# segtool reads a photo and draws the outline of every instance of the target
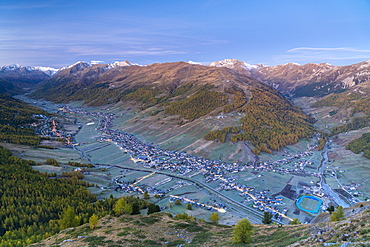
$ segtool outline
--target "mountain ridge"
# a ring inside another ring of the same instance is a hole
[[[363,84],[370,84],[370,59],[356,64],[344,66],[334,66],[327,63],[319,63],[321,64],[310,63],[303,65],[291,63],[273,66],[255,65],[243,66],[244,62],[232,59],[227,59],[217,62],[210,63],[210,66],[220,66],[230,68],[264,82],[279,90],[281,93],[295,97],[304,96],[323,96],[332,93],[337,93],[353,88],[360,92]],[[367,95],[370,91],[365,86]]]
[[[221,68],[222,67],[231,69],[239,73],[253,78],[262,81],[278,90],[285,95],[293,97],[308,96],[324,96],[333,93],[339,93],[349,89],[354,90],[358,93],[364,93],[369,94],[370,90],[368,85],[370,82],[370,59],[356,64],[341,66],[336,66],[325,63],[316,64],[310,63],[303,65],[295,63],[290,63],[272,66],[257,64],[253,65],[236,59],[226,59],[219,61],[214,61],[207,65],[191,61],[187,64]],[[15,65],[3,66],[0,70],[0,78],[7,80],[20,87],[33,86],[38,83],[50,79],[47,77],[38,75],[39,78],[26,85],[18,80],[31,75],[25,73],[25,71],[34,73],[41,72],[51,77],[55,76],[73,67],[78,70],[75,66],[90,67],[99,66],[102,70],[107,71],[130,66],[150,67],[157,64],[142,65],[133,64],[128,61],[118,61],[111,63],[103,64],[93,61],[90,63],[80,61],[69,66],[56,69],[45,67],[36,67]],[[19,77],[15,74],[23,74]],[[169,63],[160,63],[164,65]],[[108,80],[114,78],[107,78]]]

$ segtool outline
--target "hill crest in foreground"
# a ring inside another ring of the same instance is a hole
[[[232,246],[232,227],[196,220],[179,220],[160,213],[156,213],[149,216],[122,216],[118,218],[108,216],[100,220],[99,227],[93,230],[86,225],[73,229],[68,229],[39,243],[31,246],[49,246],[56,245],[64,247],[78,246],[177,246],[181,244],[184,246]],[[348,219],[338,222],[278,226],[276,225],[254,225],[254,232],[252,236],[253,242],[246,246],[321,246],[325,243],[338,244],[351,243],[355,246],[367,246],[370,242],[370,206],[365,204],[364,208],[359,204],[345,210]],[[358,213],[351,215],[352,211]]]

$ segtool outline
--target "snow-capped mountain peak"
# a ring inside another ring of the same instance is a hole
[[[85,67],[91,67],[92,65],[83,61],[79,61],[75,63],[66,67],[68,69],[73,67],[77,65],[83,65]]]
[[[116,61],[113,63],[108,64],[108,68],[123,67],[127,66],[131,66],[132,64],[128,61]]]
[[[51,76],[55,74],[59,69],[57,69],[50,67],[37,66],[35,67],[34,68],[43,72],[46,74]]]
[[[36,71],[40,71],[44,73],[49,76],[53,75],[54,74],[59,70],[54,68],[49,67],[37,66],[25,66],[25,67],[18,64],[11,64],[13,65],[4,66],[0,68],[0,71],[15,71],[24,69],[25,70],[29,72]]]
[[[224,67],[228,68],[233,69],[240,67],[244,69],[249,71],[258,69],[260,67],[257,65],[252,65],[247,63],[243,61],[240,61],[236,59],[223,59],[225,60],[210,63],[209,66],[216,67]]]
[[[22,67],[18,64],[13,64],[11,65],[3,66],[2,65],[1,70],[14,70],[19,69]]]

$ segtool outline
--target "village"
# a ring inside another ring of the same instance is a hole
[[[301,187],[297,192],[290,196],[283,193],[270,195],[268,189],[258,190],[253,187],[237,182],[240,178],[239,172],[252,171],[258,179],[263,175],[256,175],[262,172],[271,172],[281,174],[289,174],[297,176],[315,178],[319,177],[317,166],[307,158],[313,157],[312,147],[306,151],[291,155],[286,154],[282,160],[251,163],[229,163],[218,160],[212,160],[191,155],[185,152],[167,150],[159,148],[150,143],[144,142],[135,137],[135,135],[112,129],[112,125],[115,115],[98,112],[89,112],[82,108],[73,108],[64,105],[60,110],[65,113],[81,114],[100,119],[97,130],[102,134],[98,142],[110,142],[115,144],[125,153],[129,154],[132,160],[138,167],[147,168],[159,171],[164,171],[194,179],[194,176],[204,184],[215,183],[219,184],[214,189],[219,192],[234,191],[240,197],[243,204],[249,204],[256,210],[263,212],[267,211],[273,214],[275,219],[280,220],[284,218],[291,220],[287,215],[288,210],[280,195],[285,196],[292,200],[300,193],[311,194],[331,200],[321,192],[316,181]],[[170,193],[174,188],[158,189],[154,186],[147,185],[142,181],[126,181],[123,174],[130,169],[123,169],[120,176],[113,178],[107,188],[128,193],[148,193],[157,197],[169,197],[170,202],[175,198],[183,203],[188,203],[197,207],[202,207],[212,211],[222,212],[227,210],[227,205],[220,201],[214,200],[211,205],[202,203],[197,199],[184,196],[175,196]],[[43,134],[65,139],[68,146],[77,147],[79,143],[73,143],[71,136],[57,129],[55,121],[45,116],[38,116],[43,120],[38,129]],[[185,181],[178,181],[175,186],[182,186]],[[49,128],[47,128],[45,122],[49,122]],[[104,164],[109,170],[110,164]],[[351,185],[352,192],[356,193]],[[326,210],[323,204],[322,210]],[[164,180],[161,184],[167,183]],[[90,125],[95,123],[86,123]]]
[[[313,163],[303,158],[313,155],[311,150],[290,156],[286,155],[282,160],[266,162],[248,163],[227,163],[220,160],[211,160],[191,155],[184,152],[166,150],[156,147],[150,143],[146,143],[141,141],[132,134],[122,132],[111,128],[114,118],[114,114],[105,114],[101,112],[89,112],[81,108],[73,108],[65,106],[61,109],[66,112],[88,115],[99,118],[100,120],[98,129],[102,134],[99,141],[103,142],[107,141],[115,144],[124,152],[130,155],[132,160],[140,167],[170,172],[191,178],[197,175],[202,175],[204,183],[216,182],[220,185],[215,188],[218,192],[227,191],[236,191],[244,203],[252,202],[254,208],[262,212],[266,211],[270,212],[279,220],[286,216],[286,209],[277,206],[285,205],[281,197],[273,197],[268,195],[268,190],[259,191],[252,187],[236,182],[239,178],[238,172],[250,170],[256,171],[273,172],[281,174],[290,174],[302,176],[312,176],[317,177],[317,171],[309,171],[305,168],[312,167]],[[162,190],[141,183],[138,186],[131,181],[124,181],[122,176],[112,179],[110,188],[116,190],[124,191],[130,193],[142,193],[147,192],[154,195],[162,197],[167,195],[173,188],[169,188]],[[222,203],[216,202],[212,205],[202,205],[195,199],[184,197],[176,198],[185,203],[190,203],[196,206],[206,207],[210,210],[225,210],[226,206]],[[305,191],[309,193],[309,188]]]

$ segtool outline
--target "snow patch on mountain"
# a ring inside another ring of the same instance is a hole
[[[116,61],[113,63],[108,64],[108,67],[109,69],[118,67],[122,67],[134,65],[132,64],[128,61]]]
[[[359,65],[359,69],[362,69],[370,67],[370,60],[365,60],[367,61],[362,62],[360,66]]]
[[[59,69],[52,68],[50,67],[37,66],[35,67],[34,68],[43,72],[48,75],[52,76],[53,75],[59,71]]]
[[[202,65],[204,64],[197,62],[195,62],[190,60],[186,62],[189,64]]]
[[[68,66],[69,67],[63,67],[67,69],[68,69],[73,67],[77,65],[81,65],[79,64],[89,67],[93,66],[92,65],[83,61],[79,61],[73,64]]]
[[[92,60],[90,63],[91,65],[100,64],[104,64],[104,61]]]
[[[25,66],[25,67],[18,64],[11,64],[13,65],[4,66],[0,68],[0,71],[6,72],[7,71],[14,71],[24,69],[27,71],[31,72],[34,71],[40,71],[50,76],[54,74],[59,70],[54,68],[48,67],[38,66],[32,67],[34,66]]]
[[[253,70],[257,70],[257,69],[262,66],[258,65],[252,65],[242,61],[240,61],[236,59],[223,59],[225,60],[210,63],[209,66],[216,67],[224,67],[232,69],[235,69],[236,67],[240,67],[244,69],[249,71]]]

